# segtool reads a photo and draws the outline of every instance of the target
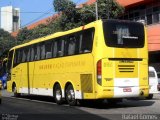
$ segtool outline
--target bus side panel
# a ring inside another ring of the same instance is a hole
[[[20,72],[21,70],[21,75],[19,85],[20,86],[19,91],[21,93],[28,93],[28,72],[27,63],[23,63],[19,65],[21,69]]]
[[[52,80],[51,76],[53,71],[52,68],[52,61],[54,60],[50,59],[49,60],[35,61],[35,66],[33,74],[34,76],[32,81],[31,79],[32,83],[32,89],[33,94],[42,95],[49,96],[53,96],[53,90],[52,88],[53,84],[51,82],[51,78]]]
[[[148,96],[149,90],[149,85],[148,70],[148,60],[147,59],[143,59],[143,60],[139,65],[139,73],[140,79],[139,83],[140,87],[140,92],[143,91],[144,95],[144,96]]]

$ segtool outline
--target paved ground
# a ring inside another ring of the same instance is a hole
[[[159,114],[160,116],[160,94],[155,94],[153,99],[152,100],[138,99],[128,100],[124,100],[123,102],[116,105],[110,105],[106,103],[102,104],[98,104],[90,103],[84,106],[80,105],[73,107],[71,107],[66,104],[60,106],[56,104],[53,102],[53,98],[49,97],[32,96],[28,97],[25,96],[18,98],[13,97],[13,94],[11,94],[3,90],[2,93],[2,104],[0,105],[0,109],[1,119],[10,117],[11,118],[15,118],[15,120],[17,120],[16,117],[21,120],[29,120],[27,119],[36,120],[40,120],[57,119],[61,120],[67,119],[65,120],[71,119],[75,119],[82,120],[87,119],[98,120],[109,119],[118,120],[133,118],[138,120],[139,119],[144,119],[148,118],[153,120],[157,120],[160,119]],[[151,116],[146,116],[146,115],[150,115]]]

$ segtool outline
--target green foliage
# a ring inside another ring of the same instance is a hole
[[[99,18],[102,19],[116,19],[118,16],[119,15],[123,13],[124,12],[124,8],[118,4],[115,0],[97,0],[98,2],[98,10]]]
[[[56,12],[60,12],[64,11],[62,12],[66,11],[66,12],[70,10],[72,11],[72,9],[74,9],[76,5],[74,5],[76,4],[69,0],[54,0],[53,3],[54,8]]]
[[[75,8],[75,5],[73,4],[74,3],[70,4],[71,2],[70,0],[54,0],[53,5],[56,11],[61,12],[59,11],[63,11],[61,16],[59,20],[60,24],[59,22],[60,25],[59,25],[62,31],[67,30],[83,25],[87,24],[96,20],[95,4],[89,5],[90,6],[85,6],[79,9]],[[113,19],[118,18],[116,17],[124,12],[124,8],[119,5],[115,0],[97,0],[98,8],[98,18],[101,19],[109,19],[107,18]],[[71,5],[72,6],[67,6],[70,5]]]
[[[25,28],[21,29],[18,34],[16,39],[18,40],[16,41],[22,42],[26,40],[29,40],[31,37],[32,31],[28,30],[25,26]]]
[[[8,50],[16,44],[15,39],[9,34],[11,33],[7,33],[9,32],[2,30],[4,29],[0,29],[0,56],[2,56],[4,52]]]

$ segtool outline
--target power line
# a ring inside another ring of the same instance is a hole
[[[46,10],[48,11],[46,12],[35,19],[29,22],[21,27],[22,28],[38,20],[51,12],[52,8],[48,9],[50,10]]]
[[[50,14],[50,13],[52,9],[53,8],[50,9],[46,12],[35,19],[29,22],[21,27],[22,28],[38,20],[48,14]],[[76,5],[83,0],[77,0],[76,4],[75,2]]]
[[[20,28],[22,28],[29,25],[29,24],[33,23],[43,17],[48,14],[54,14],[52,13],[51,12],[52,8],[51,7],[48,11],[47,9],[47,12],[38,12],[34,11],[26,12],[19,12],[22,13],[44,13],[38,17],[35,19],[34,19],[31,21],[27,23]],[[76,5],[83,0],[77,0],[76,4],[75,2]],[[8,11],[4,11],[2,12],[6,12]],[[10,13],[11,13],[11,12],[10,11]]]
[[[21,13],[47,13],[45,12],[33,11],[30,11],[26,12],[18,12]],[[2,13],[13,13],[15,12],[4,11],[0,11]],[[50,13],[52,13],[51,11]]]

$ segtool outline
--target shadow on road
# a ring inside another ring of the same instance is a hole
[[[99,102],[91,100],[90,101],[86,101],[83,103],[79,103],[79,101],[77,106],[90,108],[101,109],[105,109],[120,108],[138,107],[145,106],[151,106],[155,103],[154,99],[150,100],[135,98],[137,99],[130,99],[128,100],[124,99],[123,101],[116,104],[112,103],[113,104],[108,103],[107,100],[102,101],[104,102]],[[32,100],[36,100],[46,102],[54,103],[56,104],[53,97],[39,96],[32,95],[30,96],[22,95],[24,96],[20,96],[19,98],[23,98],[28,99],[32,101]],[[68,103],[64,102],[65,105],[68,105],[66,104]]]

